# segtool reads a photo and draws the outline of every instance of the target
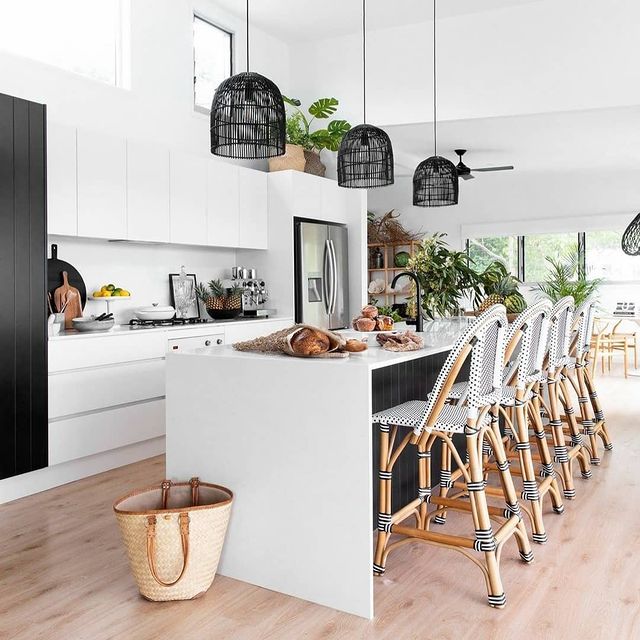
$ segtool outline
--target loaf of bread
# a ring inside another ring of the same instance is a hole
[[[330,341],[327,335],[319,331],[305,327],[301,329],[291,338],[290,345],[294,353],[302,355],[315,355],[328,352],[330,347]]]
[[[354,339],[348,339],[344,347],[344,350],[350,352],[354,353],[361,352],[367,350],[367,344],[360,340]]]
[[[374,319],[362,317],[355,320],[354,324],[357,331],[361,331],[366,332],[374,331],[376,327],[376,322]]]

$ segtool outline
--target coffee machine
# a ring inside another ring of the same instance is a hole
[[[231,279],[234,286],[239,286],[242,290],[242,303],[243,315],[247,317],[267,317],[276,313],[275,309],[267,308],[268,292],[265,281],[257,276],[257,270],[254,268],[247,268],[240,266],[231,268],[232,275]]]

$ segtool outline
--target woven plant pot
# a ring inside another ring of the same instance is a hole
[[[304,172],[306,163],[305,152],[301,145],[286,144],[285,155],[269,158],[268,163],[270,173],[271,172],[287,170],[294,170]]]
[[[312,151],[304,150],[304,155],[306,162],[304,169],[305,172],[311,174],[322,177],[325,177],[326,167],[322,162],[320,158],[320,154]]]
[[[161,485],[134,491],[116,501],[113,507],[127,552],[131,569],[142,596],[153,601],[187,600],[200,596],[211,586],[216,572],[228,524],[233,497],[232,492],[224,487],[207,483],[200,483],[196,477],[188,483],[173,483],[165,480]]]

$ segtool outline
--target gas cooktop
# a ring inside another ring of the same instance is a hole
[[[134,329],[139,328],[164,327],[175,326],[196,325],[214,322],[212,320],[203,318],[176,318],[161,320],[142,320],[133,318],[128,322],[129,326]]]

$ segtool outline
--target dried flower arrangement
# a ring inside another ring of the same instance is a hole
[[[392,244],[408,243],[419,240],[424,236],[423,231],[413,232],[406,230],[398,220],[401,215],[392,210],[378,218],[376,218],[374,213],[368,212],[368,244],[381,244],[385,243]]]

